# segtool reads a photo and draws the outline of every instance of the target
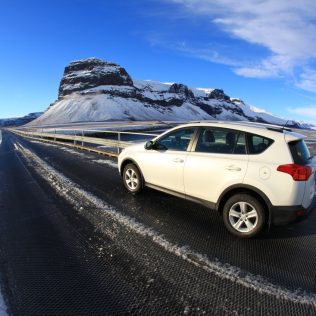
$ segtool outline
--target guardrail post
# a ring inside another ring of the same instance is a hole
[[[74,145],[76,145],[76,130],[73,132],[75,132],[74,137]]]
[[[82,139],[82,143],[81,141],[82,148],[84,145],[84,132],[82,129],[81,133]]]
[[[117,149],[117,153],[120,154],[120,147],[119,147],[121,139],[121,135],[119,131],[118,133],[118,138]]]
[[[56,141],[56,128],[54,131],[54,141]]]

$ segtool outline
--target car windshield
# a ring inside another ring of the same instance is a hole
[[[156,143],[157,148],[161,150],[169,150],[182,151],[186,151],[192,137],[195,130],[194,128],[186,128],[188,129],[183,129],[174,131],[166,135],[159,139]]]

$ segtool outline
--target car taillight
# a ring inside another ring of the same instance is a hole
[[[307,181],[312,173],[312,171],[311,167],[307,166],[304,166],[296,164],[286,164],[278,166],[277,171],[287,173],[292,176],[293,180],[296,181]]]

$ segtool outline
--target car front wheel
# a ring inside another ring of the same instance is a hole
[[[123,181],[124,185],[128,191],[134,194],[135,194],[141,191],[143,186],[142,181],[142,177],[140,172],[136,166],[135,164],[128,164],[124,167],[123,174]]]
[[[250,195],[246,194],[236,194],[228,199],[224,206],[223,212],[223,216],[224,222],[228,230],[233,234],[239,237],[246,238],[254,237],[259,234],[262,230],[264,226],[265,220],[265,214],[264,209],[261,202],[254,197]]]

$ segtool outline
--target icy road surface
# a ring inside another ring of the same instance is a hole
[[[138,197],[126,194],[117,171],[115,160],[56,146],[28,141],[4,131],[0,148],[0,253],[1,273],[6,297],[13,314],[34,315],[61,315],[68,314],[83,315],[148,314],[163,315],[176,314],[299,315],[314,315],[316,311],[315,278],[316,248],[316,216],[315,211],[308,221],[284,228],[274,228],[271,233],[252,240],[239,240],[227,233],[218,214],[198,205],[148,189]]]

